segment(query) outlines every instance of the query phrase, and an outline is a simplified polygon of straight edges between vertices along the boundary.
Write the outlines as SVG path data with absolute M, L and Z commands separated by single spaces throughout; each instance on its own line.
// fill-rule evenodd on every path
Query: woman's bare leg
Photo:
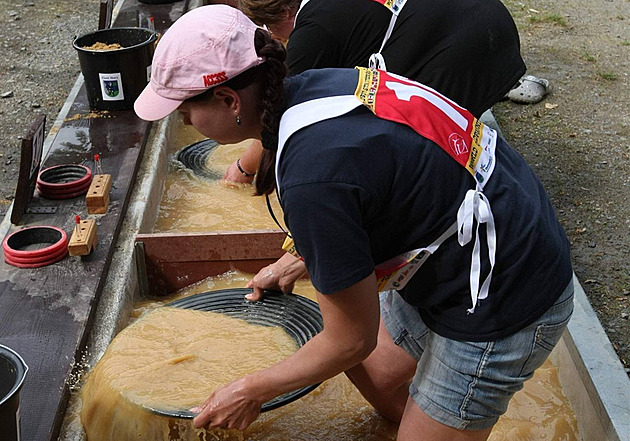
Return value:
M 359 390 L 367 401 L 385 418 L 396 423 L 400 422 L 409 396 L 408 388 L 416 369 L 417 362 L 406 351 L 395 344 L 381 320 L 379 330 L 377 347 L 366 360 L 345 372 L 347 376 Z
M 397 441 L 486 441 L 492 429 L 491 428 L 480 430 L 461 430 L 452 428 L 434 420 L 422 411 L 410 397 L 407 402 L 401 422 L 399 426 Z

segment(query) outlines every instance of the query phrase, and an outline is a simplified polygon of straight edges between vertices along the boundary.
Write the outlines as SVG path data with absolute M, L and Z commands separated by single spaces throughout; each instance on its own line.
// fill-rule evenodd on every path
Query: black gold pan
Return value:
M 263 300 L 255 302 L 247 301 L 244 296 L 253 291 L 250 289 L 238 288 L 211 291 L 190 296 L 170 303 L 165 306 L 222 313 L 232 317 L 242 319 L 252 324 L 267 326 L 278 326 L 283 328 L 300 347 L 322 330 L 323 323 L 319 307 L 316 302 L 304 297 L 293 294 L 285 294 L 275 291 L 266 291 Z M 263 404 L 261 408 L 261 412 L 269 411 L 295 401 L 315 389 L 318 383 L 279 396 Z M 144 407 L 152 413 L 167 417 L 192 419 L 196 414 L 184 409 L 169 410 Z
M 192 171 L 197 176 L 211 180 L 219 180 L 223 178 L 223 173 L 208 167 L 207 162 L 208 158 L 217 147 L 218 143 L 211 139 L 206 139 L 192 144 L 185 147 L 177 153 L 177 158 L 184 166 Z

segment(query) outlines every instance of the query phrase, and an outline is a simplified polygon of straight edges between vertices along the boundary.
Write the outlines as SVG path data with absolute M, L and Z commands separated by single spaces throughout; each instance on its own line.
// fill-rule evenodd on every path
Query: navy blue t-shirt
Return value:
M 332 294 L 356 283 L 371 274 L 375 265 L 407 251 L 430 244 L 454 222 L 466 192 L 476 186 L 471 175 L 436 144 L 404 125 L 381 119 L 362 106 L 348 114 L 303 128 L 290 137 L 283 152 L 279 173 L 281 201 L 286 221 L 316 289 L 325 294 Z M 473 242 L 461 248 L 454 234 L 426 262 L 401 292 L 404 299 L 418 308 L 425 323 L 436 332 L 448 338 L 475 341 L 492 340 L 512 333 L 532 322 L 554 303 L 572 276 L 568 241 L 540 182 L 521 156 L 499 138 L 497 145 L 497 165 L 483 192 L 491 203 L 497 231 L 497 255 L 488 299 L 480 301 L 473 315 L 466 312 L 471 306 L 469 279 Z M 311 70 L 286 81 L 288 106 L 324 96 L 353 93 L 359 73 L 352 69 Z M 485 245 L 482 252 L 482 281 L 490 270 Z M 481 243 L 485 244 L 485 230 L 482 226 Z

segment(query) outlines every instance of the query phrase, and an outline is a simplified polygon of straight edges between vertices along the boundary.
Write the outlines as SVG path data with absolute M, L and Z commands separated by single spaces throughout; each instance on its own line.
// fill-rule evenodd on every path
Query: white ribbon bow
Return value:
M 472 233 L 473 221 L 477 220 L 477 226 L 475 234 L 475 243 L 473 249 L 470 276 L 470 284 L 472 307 L 468 309 L 468 313 L 474 313 L 478 301 L 487 298 L 491 280 L 493 268 L 495 263 L 496 245 L 496 232 L 494 220 L 490 205 L 488 200 L 479 188 L 472 190 L 468 190 L 464 199 L 459 208 L 457 216 L 458 236 L 459 245 L 464 246 L 470 242 L 472 238 Z M 487 277 L 479 290 L 479 283 L 481 275 L 481 265 L 479 231 L 481 224 L 486 224 L 488 252 L 491 268 Z

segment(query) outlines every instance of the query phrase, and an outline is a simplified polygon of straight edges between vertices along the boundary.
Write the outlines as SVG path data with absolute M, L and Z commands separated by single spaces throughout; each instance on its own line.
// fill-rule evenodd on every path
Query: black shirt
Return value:
M 437 145 L 404 125 L 378 118 L 362 106 L 345 115 L 313 124 L 294 133 L 286 143 L 279 169 L 279 188 L 286 223 L 305 262 L 313 284 L 322 293 L 331 294 L 348 287 L 371 274 L 375 265 L 407 251 L 429 245 L 453 223 L 466 191 L 475 187 L 473 177 Z M 540 182 L 521 156 L 499 137 L 496 167 L 484 190 L 493 211 L 497 232 L 497 255 L 488 298 L 480 302 L 472 315 L 466 312 L 471 306 L 469 279 L 473 242 L 461 248 L 454 234 L 425 263 L 401 292 L 404 299 L 417 307 L 425 323 L 436 332 L 448 338 L 473 341 L 488 341 L 508 335 L 530 324 L 555 302 L 572 277 L 569 243 Z M 353 93 L 357 80 L 356 69 L 310 70 L 286 81 L 288 106 L 324 96 Z M 483 280 L 490 269 L 485 246 L 482 255 Z M 480 243 L 485 244 L 484 227 Z
M 478 117 L 503 97 L 525 72 L 525 65 L 520 55 L 520 41 L 514 21 L 500 0 L 408 0 L 399 16 L 394 29 L 383 51 L 388 71 L 416 80 L 439 91 Z M 368 66 L 369 56 L 379 50 L 392 14 L 387 8 L 373 0 L 310 0 L 298 14 L 295 28 L 288 39 L 288 61 L 291 76 L 313 68 Z

